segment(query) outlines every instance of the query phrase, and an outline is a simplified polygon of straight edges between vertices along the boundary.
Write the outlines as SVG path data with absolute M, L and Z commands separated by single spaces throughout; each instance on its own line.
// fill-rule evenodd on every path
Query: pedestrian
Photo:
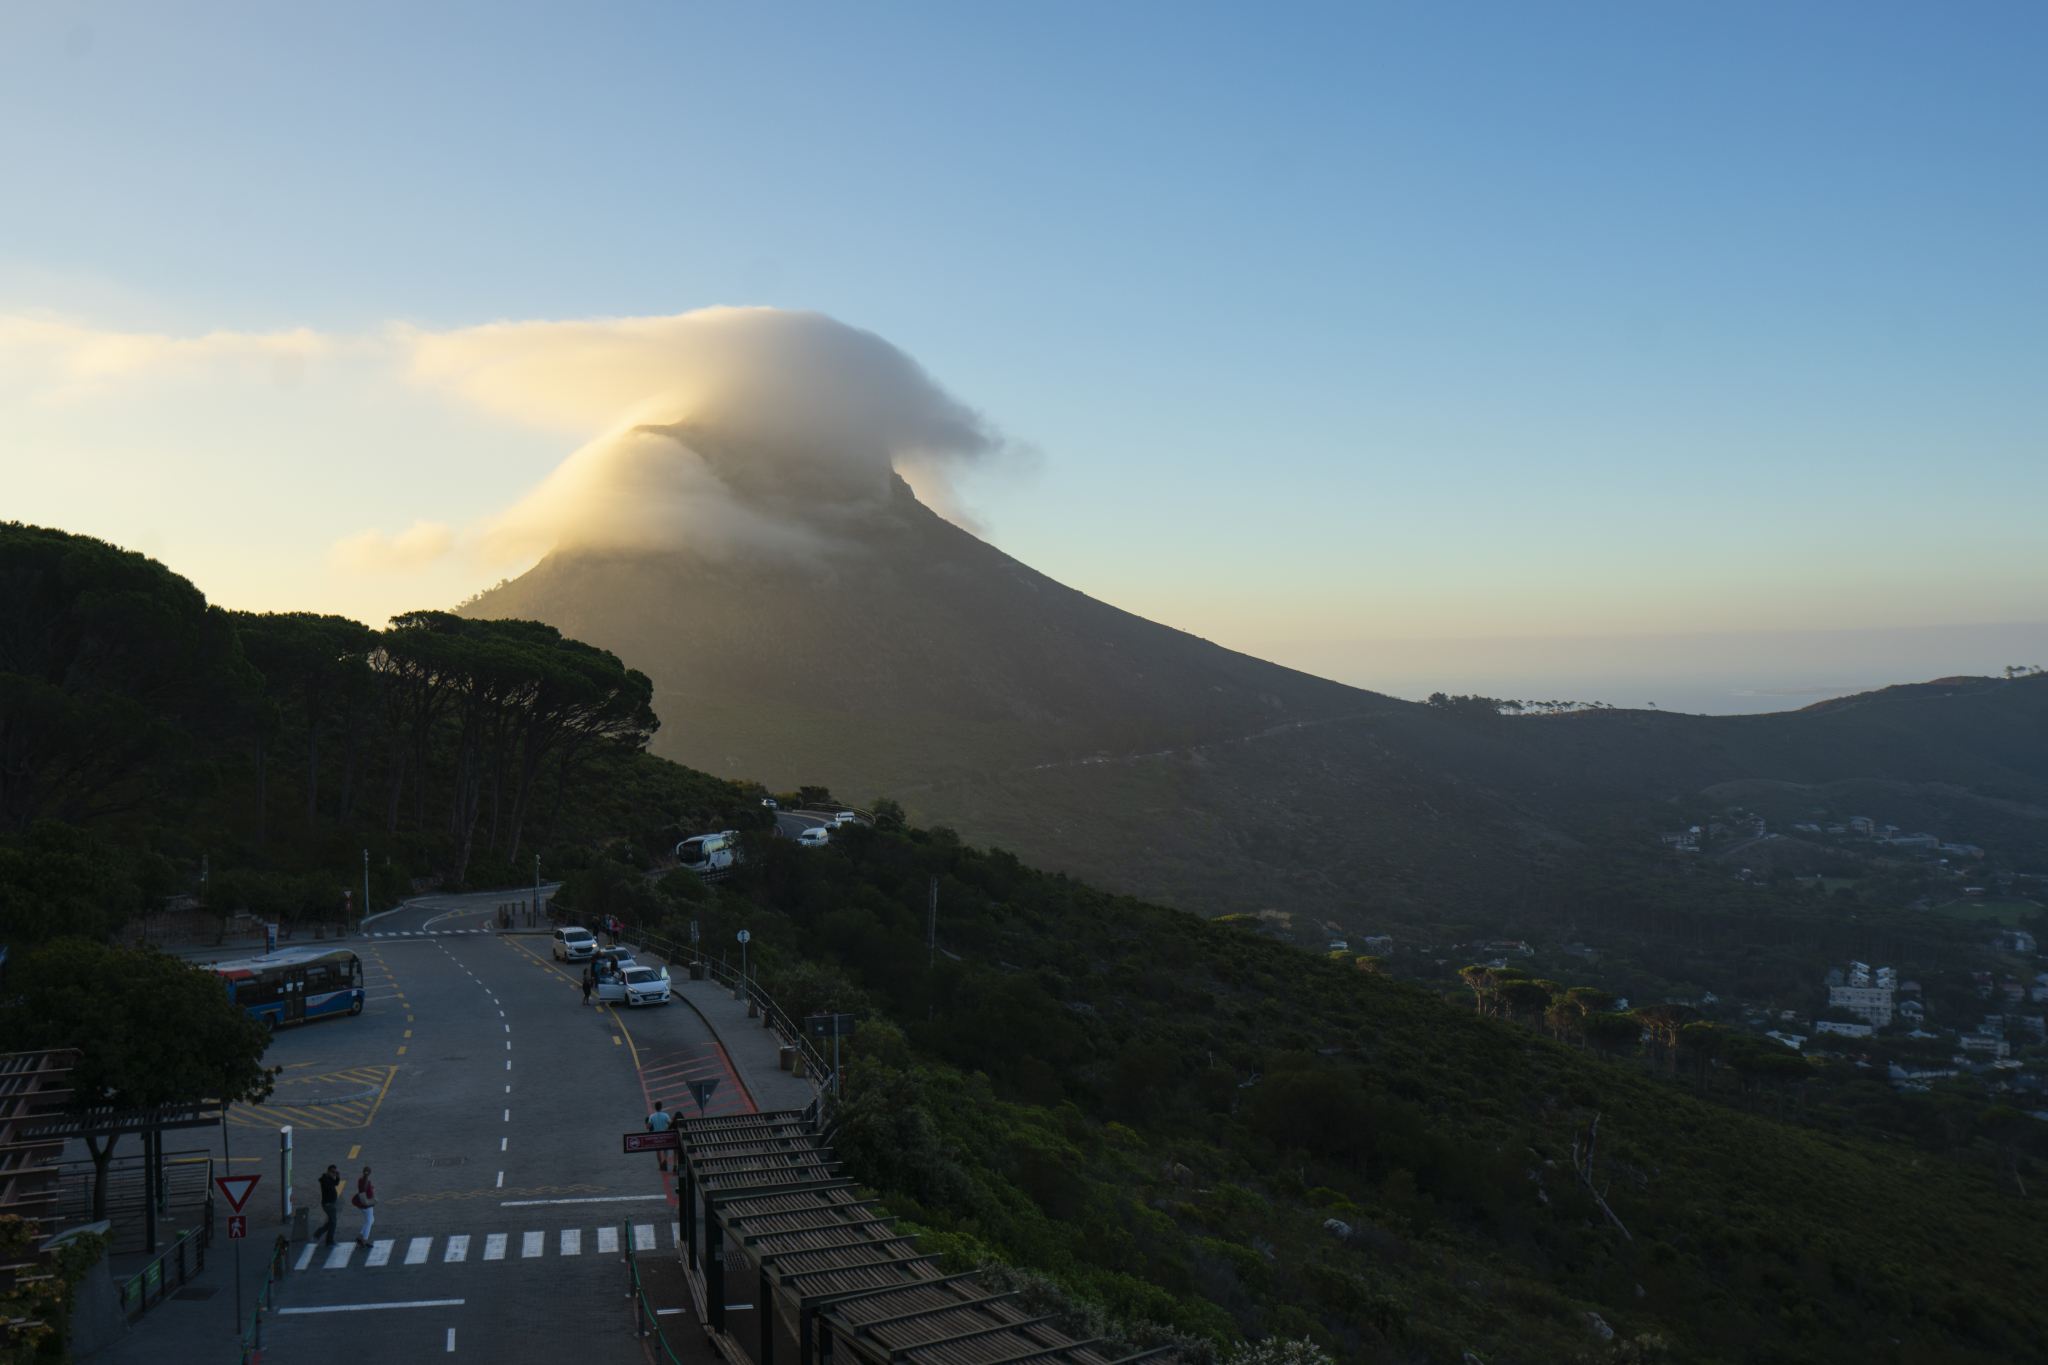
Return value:
M 353 1205 L 363 1211 L 363 1222 L 360 1234 L 356 1240 L 357 1244 L 366 1248 L 371 1246 L 370 1235 L 374 1221 L 376 1198 L 375 1188 L 371 1181 L 371 1167 L 364 1166 L 352 1200 Z
M 587 966 L 582 977 L 582 985 L 583 1003 L 587 1006 L 590 1002 L 595 981 L 592 967 Z
M 338 1190 L 342 1179 L 336 1166 L 331 1164 L 319 1178 L 320 1203 L 327 1221 L 314 1240 L 324 1240 L 329 1247 L 334 1246 L 338 1220 Z
M 670 1130 L 674 1117 L 665 1111 L 664 1102 L 657 1099 L 654 1105 L 654 1111 L 646 1118 L 647 1127 L 650 1132 L 665 1132 Z M 665 1150 L 657 1150 L 659 1169 L 664 1172 L 668 1170 Z

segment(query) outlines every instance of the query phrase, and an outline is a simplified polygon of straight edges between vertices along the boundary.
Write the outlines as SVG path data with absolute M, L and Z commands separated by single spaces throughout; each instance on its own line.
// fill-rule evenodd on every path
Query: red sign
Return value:
M 679 1133 L 671 1131 L 628 1133 L 624 1135 L 624 1153 L 672 1150 L 680 1150 Z
M 227 1219 L 227 1239 L 243 1239 L 247 1237 L 247 1217 L 242 1215 L 230 1215 Z
M 214 1182 L 228 1202 L 232 1210 L 238 1212 L 243 1208 L 260 1179 L 260 1175 L 220 1176 L 214 1178 Z

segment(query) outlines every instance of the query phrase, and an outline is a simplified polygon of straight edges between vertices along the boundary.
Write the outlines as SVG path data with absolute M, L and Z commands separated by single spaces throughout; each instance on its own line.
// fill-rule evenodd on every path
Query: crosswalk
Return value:
M 445 935 L 474 935 L 493 934 L 495 930 L 484 928 L 449 928 L 417 931 L 367 931 L 364 936 L 373 938 L 424 937 L 437 937 Z
M 621 1254 L 621 1226 L 609 1225 L 596 1228 L 590 1238 L 584 1228 L 521 1231 L 482 1234 L 480 1248 L 474 1235 L 418 1236 L 405 1239 L 401 1256 L 398 1238 L 373 1240 L 360 1264 L 361 1268 L 388 1267 L 398 1255 L 400 1267 L 469 1263 L 473 1249 L 479 1252 L 477 1260 L 490 1262 L 581 1256 L 589 1246 L 597 1256 Z M 294 1269 L 346 1270 L 357 1264 L 356 1253 L 365 1249 L 357 1242 L 337 1242 L 332 1248 L 318 1241 L 306 1243 L 295 1261 Z M 637 1254 L 661 1250 L 657 1223 L 628 1224 L 632 1248 Z M 668 1223 L 668 1250 L 681 1246 L 681 1223 Z M 438 1241 L 441 1255 L 433 1255 Z

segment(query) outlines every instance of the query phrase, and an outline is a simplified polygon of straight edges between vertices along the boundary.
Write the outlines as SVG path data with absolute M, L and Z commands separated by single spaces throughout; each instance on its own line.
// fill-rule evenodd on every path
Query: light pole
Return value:
M 369 853 L 366 847 L 363 851 L 364 899 L 364 911 L 367 915 L 370 900 L 369 877 Z
M 742 990 L 746 989 L 748 982 L 747 957 L 747 946 L 750 940 L 750 932 L 742 928 L 737 935 L 737 940 L 742 947 L 743 957 L 742 980 Z

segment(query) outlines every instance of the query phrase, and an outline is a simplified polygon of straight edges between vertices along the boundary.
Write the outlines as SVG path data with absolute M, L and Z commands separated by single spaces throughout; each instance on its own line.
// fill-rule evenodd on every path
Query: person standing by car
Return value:
M 665 1111 L 664 1102 L 657 1099 L 654 1105 L 654 1111 L 646 1117 L 647 1131 L 654 1132 L 665 1132 L 670 1130 L 674 1117 Z M 664 1172 L 668 1170 L 665 1150 L 657 1150 L 659 1169 Z
M 353 1205 L 363 1211 L 363 1224 L 356 1243 L 366 1248 L 371 1246 L 370 1236 L 375 1216 L 376 1193 L 371 1178 L 371 1167 L 365 1166 L 359 1179 L 352 1201 Z
M 595 983 L 593 968 L 587 965 L 582 976 L 582 987 L 583 1003 L 587 1006 L 590 1002 L 592 993 Z
M 341 1177 L 335 1165 L 330 1165 L 318 1180 L 321 1206 L 326 1216 L 325 1225 L 316 1236 L 316 1240 L 323 1240 L 327 1246 L 333 1247 L 338 1227 L 338 1193 Z

